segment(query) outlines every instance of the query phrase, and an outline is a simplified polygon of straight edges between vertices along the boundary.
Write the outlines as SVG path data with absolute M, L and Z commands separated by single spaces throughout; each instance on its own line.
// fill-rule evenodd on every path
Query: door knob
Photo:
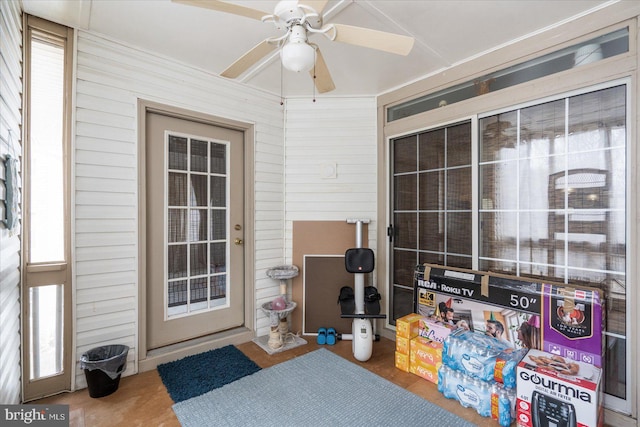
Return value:
M 236 238 L 234 241 L 235 244 L 237 245 L 241 245 L 243 244 L 243 240 L 239 238 Z

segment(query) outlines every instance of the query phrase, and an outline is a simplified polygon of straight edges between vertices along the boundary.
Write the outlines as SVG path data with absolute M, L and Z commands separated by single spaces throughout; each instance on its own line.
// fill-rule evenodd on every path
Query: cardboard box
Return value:
M 422 316 L 416 313 L 412 313 L 402 317 L 396 320 L 396 337 L 408 338 L 409 339 L 414 337 L 418 335 L 418 323 Z
M 604 347 L 604 296 L 599 289 L 594 288 L 536 281 L 519 277 L 425 264 L 416 266 L 414 278 L 416 293 L 416 312 L 424 316 L 433 317 L 439 312 L 439 307 L 444 304 L 454 310 L 454 324 L 482 334 L 493 334 L 498 323 L 504 330 L 500 338 L 514 348 L 534 348 L 550 352 L 569 359 L 602 366 Z
M 409 355 L 407 354 L 401 353 L 396 351 L 395 354 L 395 364 L 396 368 L 400 369 L 406 372 L 409 372 L 410 368 L 410 362 Z
M 438 383 L 438 370 L 441 364 L 441 363 L 434 365 L 417 360 L 418 361 L 411 361 L 409 367 L 409 372 L 421 377 L 437 385 Z
M 413 339 L 401 337 L 396 336 L 396 351 L 403 354 L 409 354 L 410 350 L 410 341 Z
M 428 364 L 432 366 L 438 366 L 442 361 L 443 344 L 439 342 L 430 340 L 422 337 L 414 337 L 410 342 L 410 363 L 419 362 Z
M 456 327 L 440 322 L 430 317 L 422 317 L 419 321 L 418 332 L 418 336 L 442 343 L 450 334 Z
M 547 426 L 569 426 L 594 427 L 603 425 L 603 402 L 601 384 L 601 369 L 593 365 L 571 360 L 548 352 L 531 349 L 519 364 L 517 370 L 517 384 L 516 419 L 519 427 Z

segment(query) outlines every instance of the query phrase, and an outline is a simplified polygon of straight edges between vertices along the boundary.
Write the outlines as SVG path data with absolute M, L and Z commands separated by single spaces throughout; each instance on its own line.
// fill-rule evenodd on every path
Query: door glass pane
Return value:
M 227 169 L 226 166 L 227 157 L 226 152 L 226 147 L 224 144 L 216 143 L 211 143 L 211 167 L 210 172 L 216 174 L 226 174 Z
M 226 210 L 217 209 L 210 211 L 211 215 L 211 233 L 210 240 L 218 240 L 225 239 L 226 235 Z
M 420 210 L 436 210 L 443 209 L 445 200 L 446 189 L 445 184 L 445 171 L 436 171 L 434 172 L 423 172 L 419 174 L 419 185 L 422 190 L 420 194 Z
M 224 304 L 226 297 L 227 291 L 226 280 L 227 276 L 223 274 L 210 277 L 210 297 L 212 306 L 218 306 Z
M 427 262 L 443 265 L 468 266 L 471 262 L 471 203 L 472 199 L 471 164 L 471 126 L 470 121 L 393 140 L 392 145 L 393 231 L 392 239 L 393 259 L 393 279 L 392 298 L 402 298 L 408 292 L 413 292 L 413 275 L 417 264 Z M 407 305 L 394 300 L 392 307 L 405 310 Z M 402 313 L 393 313 L 392 319 L 400 317 Z M 449 260 L 449 253 L 455 257 Z M 465 231 L 470 234 L 463 237 Z
M 210 207 L 222 207 L 226 206 L 226 178 L 218 176 L 211 176 L 211 194 Z
M 448 167 L 471 165 L 471 152 L 469 144 L 471 140 L 471 126 L 465 123 L 447 128 L 446 163 Z
M 394 179 L 394 210 L 416 210 L 418 198 L 417 189 L 417 174 L 413 173 L 412 174 L 396 176 Z
M 208 213 L 208 209 L 192 209 L 190 212 L 190 216 L 189 226 L 190 228 L 189 239 L 191 242 L 202 241 L 207 241 Z
M 187 245 L 172 245 L 168 247 L 168 258 L 167 262 L 168 268 L 168 278 L 170 279 L 187 277 Z
M 187 171 L 187 138 L 173 135 L 169 135 L 169 145 L 168 168 L 173 170 Z
M 226 245 L 223 243 L 213 243 L 210 245 L 211 253 L 211 266 L 212 272 L 220 273 L 221 272 L 226 272 Z
M 393 282 L 397 285 L 406 287 L 412 289 L 413 287 L 413 283 L 414 273 L 417 261 L 416 251 L 412 251 L 396 249 L 393 254 L 394 256 L 393 262 L 394 266 L 393 275 Z
M 471 212 L 453 212 L 451 213 L 447 213 L 447 217 L 446 221 L 447 225 L 447 233 L 446 246 L 448 254 L 449 253 L 472 256 L 472 243 L 469 237 L 472 233 L 472 216 Z
M 513 195 L 518 191 L 517 182 L 518 165 L 516 161 L 510 161 L 480 165 L 480 181 L 482 209 L 515 209 L 517 206 L 517 200 Z
M 192 310 L 197 309 L 202 309 L 207 308 L 208 294 L 207 296 L 208 288 L 207 284 L 208 280 L 206 277 L 199 277 L 201 278 L 190 279 L 190 301 Z
M 393 141 L 393 158 L 394 174 L 400 174 L 406 172 L 415 172 L 417 167 L 416 151 L 417 149 L 417 135 L 401 138 L 400 138 Z
M 167 311 L 169 316 L 177 315 L 187 313 L 187 299 L 188 295 L 187 286 L 187 280 L 177 280 L 168 282 L 168 306 Z
M 166 239 L 168 246 L 167 274 L 168 316 L 184 315 L 226 305 L 226 295 L 227 210 L 228 203 L 227 194 L 228 178 L 226 174 L 227 144 L 216 143 L 200 138 L 169 136 L 167 147 L 170 160 L 169 165 L 185 172 L 167 171 L 168 180 L 167 195 L 168 203 L 167 212 L 168 232 Z
M 419 221 L 421 228 L 419 235 L 419 246 L 420 250 L 427 251 L 439 252 L 443 253 L 445 249 L 445 235 L 444 230 L 445 222 L 444 214 L 437 212 L 421 212 L 419 216 Z
M 399 287 L 394 287 L 392 299 L 393 299 L 393 308 L 394 316 L 393 321 L 395 324 L 395 320 L 401 317 L 414 312 L 415 306 L 413 299 L 413 291 Z
M 394 216 L 394 228 L 395 232 L 394 239 L 396 248 L 401 248 L 415 250 L 417 249 L 417 217 L 416 213 L 396 213 Z
M 447 210 L 471 210 L 471 189 L 470 185 L 471 181 L 471 167 L 462 167 L 460 168 L 448 170 L 446 175 L 447 179 L 446 183 L 447 193 L 446 191 Z M 430 192 L 428 190 L 424 192 Z
M 63 320 L 63 285 L 48 285 L 46 286 L 30 287 L 29 292 L 30 316 L 29 322 L 30 354 L 31 365 L 30 380 L 35 380 L 61 373 L 63 368 L 63 344 L 62 340 Z
M 420 149 L 419 166 L 419 170 L 430 170 L 441 169 L 445 167 L 445 155 L 446 149 L 445 144 L 446 134 L 445 129 L 441 129 L 424 133 L 419 135 L 419 151 Z
M 190 206 L 207 206 L 207 177 L 203 175 L 195 175 L 191 174 L 191 195 Z
M 226 288 L 225 281 L 226 283 L 226 276 L 221 275 L 211 277 L 211 291 L 212 299 L 217 299 L 225 296 Z
M 190 276 L 202 275 L 207 273 L 207 247 L 206 243 L 204 244 L 190 244 Z
M 187 209 L 168 209 L 168 240 L 170 243 L 181 242 L 185 242 L 187 234 L 186 232 L 187 220 Z
M 207 141 L 191 140 L 191 171 L 203 172 L 207 172 L 207 151 L 208 145 Z
M 176 173 L 170 172 L 168 178 L 168 202 L 169 206 L 187 206 L 187 183 L 188 175 L 183 173 Z
M 29 262 L 33 263 L 65 261 L 64 249 L 65 245 L 64 230 L 64 207 L 65 199 L 63 173 L 64 161 L 63 138 L 64 94 L 64 47 L 33 39 L 31 45 L 30 104 L 30 118 L 29 181 L 30 190 L 29 211 Z

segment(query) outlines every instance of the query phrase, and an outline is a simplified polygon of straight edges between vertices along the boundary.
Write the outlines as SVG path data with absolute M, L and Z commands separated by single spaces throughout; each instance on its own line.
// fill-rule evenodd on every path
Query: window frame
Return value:
M 605 14 L 577 20 L 573 23 L 532 37 L 473 60 L 442 74 L 435 75 L 407 86 L 380 96 L 378 100 L 378 168 L 379 214 L 378 241 L 388 242 L 387 226 L 392 223 L 391 204 L 389 143 L 391 139 L 471 118 L 473 137 L 477 141 L 477 117 L 481 114 L 493 114 L 587 91 L 622 83 L 627 85 L 627 211 L 627 266 L 626 271 L 628 283 L 635 283 L 640 275 L 638 267 L 631 261 L 637 257 L 638 245 L 638 227 L 632 219 L 637 215 L 637 198 L 634 192 L 638 187 L 638 176 L 633 171 L 638 166 L 637 151 L 634 142 L 637 138 L 638 97 L 636 93 L 638 85 L 637 68 L 638 34 L 636 15 L 622 13 L 615 17 Z M 629 27 L 629 52 L 611 58 L 505 89 L 456 103 L 452 109 L 448 106 L 387 123 L 385 118 L 387 108 L 420 96 L 520 62 L 615 30 L 625 26 Z M 605 402 L 608 416 L 625 418 L 624 414 L 634 414 L 636 410 L 634 403 L 637 398 L 636 392 L 631 386 L 638 380 L 638 371 L 627 370 L 627 399 L 623 400 L 607 395 Z M 627 366 L 638 351 L 638 339 L 637 314 L 630 309 L 640 302 L 639 293 L 628 285 L 626 298 L 627 304 Z M 393 284 L 389 283 L 391 258 L 387 245 L 381 245 L 378 249 L 378 282 L 388 284 L 385 290 L 388 295 Z M 384 326 L 385 335 L 393 339 L 394 327 L 389 316 Z M 474 247 L 477 252 L 478 232 L 474 230 Z M 387 306 L 388 313 L 392 313 L 392 307 Z M 478 222 L 474 217 L 474 228 Z M 472 163 L 477 166 L 477 158 Z
M 21 275 L 22 345 L 22 400 L 25 402 L 71 389 L 75 367 L 72 348 L 72 302 L 71 211 L 71 175 L 72 153 L 71 149 L 73 68 L 74 34 L 73 29 L 24 13 L 23 18 L 23 149 L 23 169 L 22 173 L 23 185 L 23 229 L 21 243 L 21 257 L 22 271 Z M 62 140 L 63 161 L 62 172 L 64 199 L 64 259 L 58 261 L 30 263 L 30 253 L 31 230 L 29 217 L 31 192 L 30 165 L 31 117 L 30 99 L 31 87 L 30 77 L 31 71 L 31 42 L 35 38 L 64 48 Z M 57 374 L 33 380 L 29 380 L 31 371 L 30 348 L 30 309 L 29 298 L 31 289 L 48 284 L 62 285 L 62 291 L 58 293 L 63 307 L 61 336 L 62 350 L 62 371 Z

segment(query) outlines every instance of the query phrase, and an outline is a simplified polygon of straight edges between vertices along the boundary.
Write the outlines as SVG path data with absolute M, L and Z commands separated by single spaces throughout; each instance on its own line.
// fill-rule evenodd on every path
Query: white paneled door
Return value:
M 146 112 L 145 164 L 146 198 L 146 267 L 147 351 L 240 326 L 244 323 L 244 254 L 243 245 L 244 179 L 243 175 L 244 135 L 242 131 L 155 112 Z

